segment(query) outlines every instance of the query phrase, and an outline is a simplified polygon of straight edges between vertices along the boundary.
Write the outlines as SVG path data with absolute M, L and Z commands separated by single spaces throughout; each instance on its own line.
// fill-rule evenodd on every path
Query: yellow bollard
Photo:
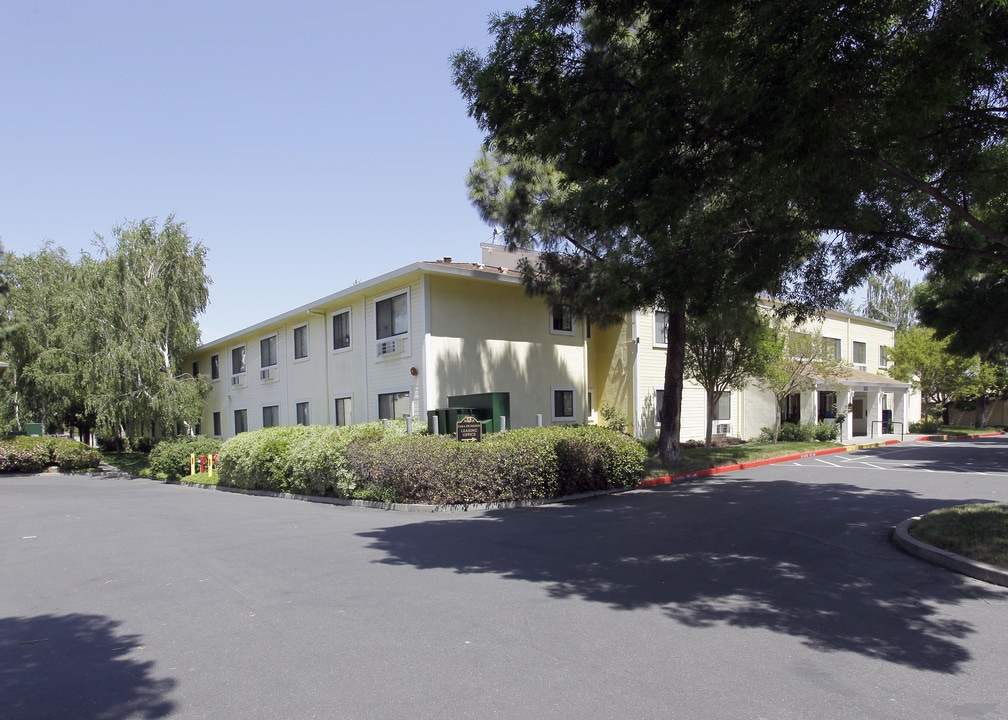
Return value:
M 191 454 L 191 463 L 190 476 L 194 476 L 196 474 L 195 467 L 195 454 Z
M 213 473 L 214 464 L 213 457 L 214 457 L 211 453 L 208 457 L 208 477 L 213 478 Z

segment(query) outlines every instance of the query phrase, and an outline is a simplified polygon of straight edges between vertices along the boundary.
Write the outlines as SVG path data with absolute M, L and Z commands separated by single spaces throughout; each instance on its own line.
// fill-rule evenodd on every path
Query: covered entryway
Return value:
M 829 382 L 818 381 L 815 396 L 820 403 L 827 397 L 831 402 L 835 399 L 837 416 L 844 415 L 841 431 L 841 442 L 849 441 L 856 437 L 868 437 L 899 436 L 908 431 L 908 412 L 910 384 L 865 371 L 853 369 L 847 377 Z M 820 416 L 831 414 L 820 410 Z

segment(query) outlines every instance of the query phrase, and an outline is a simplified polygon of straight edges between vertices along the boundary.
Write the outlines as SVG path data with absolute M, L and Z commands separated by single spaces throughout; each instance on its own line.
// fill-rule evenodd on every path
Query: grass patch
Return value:
M 180 481 L 184 483 L 203 485 L 217 485 L 219 481 L 219 472 L 215 471 L 212 476 L 206 473 L 198 473 L 194 475 L 186 475 L 181 477 Z
M 709 448 L 702 447 L 684 448 L 681 452 L 679 461 L 667 467 L 655 456 L 649 457 L 645 470 L 645 478 L 653 478 L 757 461 L 771 458 L 817 451 L 842 446 L 836 443 L 808 442 L 751 443 Z
M 938 510 L 927 514 L 910 528 L 910 534 L 923 542 L 974 560 L 1008 568 L 1008 503 L 981 503 L 962 505 Z
M 135 476 L 152 478 L 156 477 L 150 467 L 148 454 L 131 452 L 127 453 L 103 452 L 102 455 L 103 462 L 117 469 L 131 474 Z
M 955 437 L 989 434 L 995 434 L 1001 432 L 1003 428 L 997 427 L 990 427 L 980 428 L 964 426 L 942 426 L 933 434 L 940 435 L 957 436 Z

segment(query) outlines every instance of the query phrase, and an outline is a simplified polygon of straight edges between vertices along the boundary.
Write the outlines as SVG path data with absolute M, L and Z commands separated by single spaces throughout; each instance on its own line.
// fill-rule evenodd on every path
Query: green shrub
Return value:
M 47 438 L 47 442 L 51 455 L 51 464 L 56 464 L 62 471 L 69 471 L 89 469 L 96 469 L 101 463 L 101 453 L 96 449 L 77 441 L 65 438 Z
M 35 473 L 54 465 L 65 471 L 77 470 L 98 467 L 101 457 L 97 450 L 76 441 L 65 438 L 15 436 L 0 442 L 0 472 L 9 473 Z
M 840 426 L 835 423 L 828 424 L 823 421 L 811 426 L 813 439 L 818 442 L 834 442 L 838 439 Z
M 629 423 L 626 413 L 614 406 L 608 405 L 604 405 L 599 411 L 601 416 L 607 427 L 617 432 L 625 433 Z
M 482 443 L 460 443 L 448 437 L 405 433 L 405 423 L 394 422 L 385 427 L 381 422 L 345 427 L 274 428 L 241 434 L 223 444 L 220 453 L 221 484 L 238 487 L 393 502 L 407 502 L 439 504 L 513 501 L 634 485 L 641 479 L 646 453 L 639 443 L 625 435 L 597 427 L 528 428 L 487 435 Z
M 154 446 L 150 453 L 149 462 L 151 470 L 158 476 L 162 476 L 171 481 L 177 480 L 184 476 L 189 475 L 191 467 L 191 456 L 195 455 L 198 461 L 200 456 L 209 456 L 219 453 L 222 441 L 201 435 L 162 439 Z
M 922 421 L 910 423 L 909 428 L 909 432 L 915 434 L 933 434 L 939 432 L 939 425 L 936 421 L 930 420 L 922 420 Z

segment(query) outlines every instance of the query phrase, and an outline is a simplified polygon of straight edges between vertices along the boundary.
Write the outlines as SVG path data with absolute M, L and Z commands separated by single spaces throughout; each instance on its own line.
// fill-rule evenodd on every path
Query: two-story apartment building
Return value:
M 624 323 L 603 328 L 526 294 L 516 269 L 519 256 L 495 245 L 483 244 L 481 263 L 419 262 L 356 285 L 201 346 L 193 357 L 193 370 L 211 379 L 201 430 L 224 439 L 242 431 L 277 425 L 310 424 L 341 425 L 410 416 L 426 421 L 428 410 L 447 406 L 449 397 L 503 392 L 509 399 L 508 427 L 595 422 L 599 408 L 609 404 L 626 412 L 635 436 L 652 436 L 658 428 L 655 410 L 660 400 L 665 361 L 664 312 L 632 312 Z M 841 389 L 827 388 L 787 401 L 790 418 L 806 423 L 824 416 L 825 406 L 850 404 L 856 420 L 847 431 L 867 434 L 872 419 L 881 420 L 883 408 L 907 408 L 907 386 L 875 374 L 885 363 L 884 348 L 892 346 L 894 328 L 885 324 L 844 315 L 828 315 L 822 334 L 836 340 L 839 355 L 864 371 Z M 773 398 L 752 387 L 723 397 L 715 420 L 717 432 L 749 438 L 773 422 Z M 684 398 L 682 438 L 703 438 L 706 424 L 703 390 L 688 385 Z

